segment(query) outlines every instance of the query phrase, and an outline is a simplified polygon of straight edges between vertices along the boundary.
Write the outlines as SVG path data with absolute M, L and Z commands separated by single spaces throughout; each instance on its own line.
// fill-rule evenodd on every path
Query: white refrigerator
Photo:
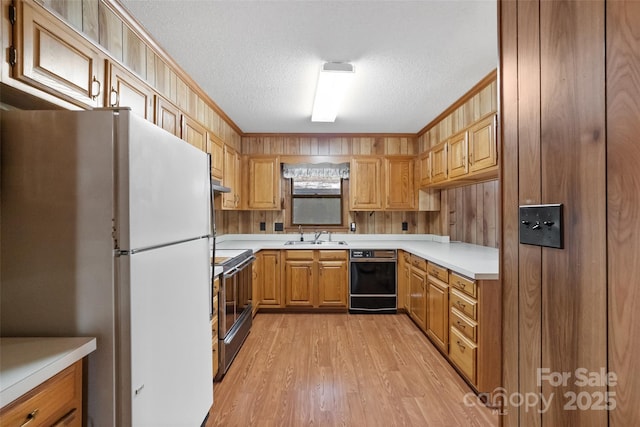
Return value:
M 97 336 L 97 350 L 88 357 L 87 426 L 179 427 L 201 426 L 213 402 L 210 309 L 211 252 L 210 179 L 207 154 L 122 108 L 79 112 L 65 111 L 1 111 L 1 243 L 0 326 L 2 336 Z

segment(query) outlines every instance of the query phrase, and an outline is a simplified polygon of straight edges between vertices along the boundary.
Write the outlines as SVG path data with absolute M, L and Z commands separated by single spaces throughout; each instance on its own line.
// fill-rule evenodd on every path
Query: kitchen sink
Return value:
M 295 240 L 293 241 L 289 241 L 285 242 L 285 245 L 309 245 L 332 246 L 336 246 L 347 245 L 347 241 L 322 241 L 320 240 L 315 242 L 313 241 L 299 241 Z
M 347 242 L 345 241 L 319 241 L 315 242 L 316 245 L 329 246 L 334 246 L 347 245 Z

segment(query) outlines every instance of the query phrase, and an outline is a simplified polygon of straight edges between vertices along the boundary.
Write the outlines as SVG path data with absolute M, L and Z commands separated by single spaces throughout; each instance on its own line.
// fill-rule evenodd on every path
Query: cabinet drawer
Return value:
M 477 346 L 465 337 L 455 328 L 451 328 L 450 332 L 451 336 L 449 355 L 451 359 L 467 378 L 474 384 L 476 384 L 476 378 Z
M 411 254 L 407 252 L 403 252 L 402 255 L 404 262 L 409 263 L 411 263 Z
M 451 308 L 450 313 L 450 327 L 455 328 L 465 336 L 471 340 L 477 343 L 477 323 L 471 320 L 467 317 L 461 313 L 455 308 Z
M 411 264 L 415 267 L 423 271 L 427 271 L 427 261 L 421 258 L 414 255 L 411 255 Z
M 445 283 L 448 283 L 449 278 L 448 277 L 448 270 L 436 264 L 429 262 L 427 268 L 427 270 L 428 274 L 437 278 Z
M 455 308 L 475 321 L 477 319 L 476 315 L 477 311 L 477 302 L 458 291 L 454 289 L 451 289 L 450 296 L 450 306 Z
M 32 419 L 34 426 L 60 424 L 70 426 L 81 426 L 82 422 L 82 361 L 78 361 L 7 406 L 0 411 L 0 426 L 20 426 Z
M 477 296 L 477 289 L 476 282 L 470 279 L 461 276 L 455 273 L 451 272 L 449 275 L 449 283 L 455 288 L 461 291 L 474 298 L 478 297 Z
M 318 251 L 319 255 L 319 260 L 347 260 L 348 258 L 348 252 L 343 250 L 320 250 Z
M 314 258 L 314 251 L 312 250 L 287 250 L 286 252 L 285 250 L 285 255 L 286 259 L 301 260 L 313 260 Z

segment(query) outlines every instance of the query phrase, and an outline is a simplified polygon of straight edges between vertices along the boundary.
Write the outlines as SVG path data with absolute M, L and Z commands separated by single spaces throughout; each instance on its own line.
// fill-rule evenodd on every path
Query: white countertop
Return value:
M 55 375 L 90 353 L 96 349 L 96 339 L 92 337 L 31 337 L 27 338 L 19 337 L 0 337 L 0 407 L 3 407 Z
M 472 279 L 481 280 L 496 280 L 499 276 L 499 249 L 459 242 L 450 242 L 448 236 L 423 235 L 405 235 L 385 234 L 365 235 L 343 234 L 335 233 L 331 236 L 333 241 L 346 241 L 348 245 L 321 245 L 307 244 L 285 245 L 286 240 L 299 240 L 299 234 L 229 234 L 218 237 L 216 241 L 216 249 L 251 249 L 255 252 L 266 249 L 335 249 L 339 250 L 358 249 L 401 249 L 440 265 Z M 313 235 L 308 233 L 304 235 L 305 241 L 313 242 Z M 320 240 L 327 240 L 327 235 L 322 235 Z

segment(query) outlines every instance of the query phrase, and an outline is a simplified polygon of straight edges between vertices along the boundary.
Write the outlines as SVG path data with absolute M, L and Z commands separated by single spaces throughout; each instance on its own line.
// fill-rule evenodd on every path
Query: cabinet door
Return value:
M 350 210 L 381 210 L 383 205 L 384 190 L 381 184 L 383 179 L 382 162 L 382 158 L 355 158 L 351 160 L 350 175 Z
M 280 209 L 280 178 L 279 157 L 261 157 L 259 158 L 248 158 L 249 196 L 248 205 L 249 209 L 258 209 L 263 210 L 276 209 Z
M 313 290 L 313 269 L 314 261 L 285 260 L 285 274 L 285 303 L 287 307 L 311 307 L 314 305 Z
M 447 150 L 448 150 L 448 177 L 451 178 L 462 176 L 468 173 L 468 143 L 467 132 L 465 131 L 449 138 Z
M 182 114 L 181 123 L 181 138 L 190 144 L 202 151 L 206 151 L 208 144 L 207 140 L 208 136 L 206 129 L 200 124 L 186 115 Z
M 414 174 L 414 160 L 407 158 L 386 158 L 386 203 L 385 207 L 388 209 L 395 209 L 410 210 L 415 207 Z
M 154 94 L 153 90 L 139 79 L 116 64 L 109 62 L 109 84 L 108 107 L 129 107 L 133 113 L 152 121 L 154 117 L 153 110 L 153 104 Z
M 224 171 L 223 184 L 231 189 L 231 193 L 222 193 L 222 209 L 235 209 L 237 205 L 238 200 L 236 192 L 237 191 L 236 176 L 236 170 L 237 162 L 235 150 L 225 145 L 224 150 Z
M 430 151 L 422 155 L 419 160 L 419 179 L 420 187 L 427 186 L 431 181 L 431 160 Z
M 155 124 L 176 136 L 181 137 L 180 113 L 179 109 L 169 101 L 160 96 L 156 96 L 156 113 Z
M 318 261 L 318 283 L 319 301 L 318 306 L 323 307 L 347 307 L 347 298 L 348 266 L 346 260 L 338 260 L 334 261 Z
M 211 175 L 216 178 L 221 180 L 223 179 L 224 163 L 224 143 L 219 138 L 214 135 L 210 134 L 209 143 L 209 149 L 208 151 L 211 155 Z
M 103 105 L 104 93 L 104 58 L 97 48 L 36 5 L 21 1 L 16 3 L 18 17 L 15 26 L 16 63 L 12 73 L 13 78 L 75 104 L 87 107 L 99 107 Z M 2 2 L 2 8 L 8 7 L 8 2 Z
M 261 286 L 260 295 L 260 306 L 280 307 L 282 302 L 281 299 L 281 284 L 280 261 L 280 251 L 261 251 L 261 256 L 260 277 L 258 282 Z
M 443 352 L 448 353 L 448 331 L 449 327 L 448 320 L 449 307 L 448 302 L 448 286 L 444 283 L 428 275 L 427 298 L 427 332 L 435 344 L 440 347 Z
M 492 115 L 484 119 L 471 127 L 469 131 L 469 153 L 470 171 L 474 172 L 489 168 L 497 164 L 495 133 L 495 126 L 496 116 Z
M 410 312 L 411 316 L 421 329 L 426 330 L 426 304 L 425 300 L 426 294 L 426 273 L 413 267 L 411 270 L 411 278 L 410 282 L 411 290 L 411 299 L 410 304 L 411 308 Z
M 432 149 L 430 153 L 431 159 L 431 183 L 435 183 L 443 181 L 447 179 L 447 146 L 446 142 L 444 142 L 439 144 Z

